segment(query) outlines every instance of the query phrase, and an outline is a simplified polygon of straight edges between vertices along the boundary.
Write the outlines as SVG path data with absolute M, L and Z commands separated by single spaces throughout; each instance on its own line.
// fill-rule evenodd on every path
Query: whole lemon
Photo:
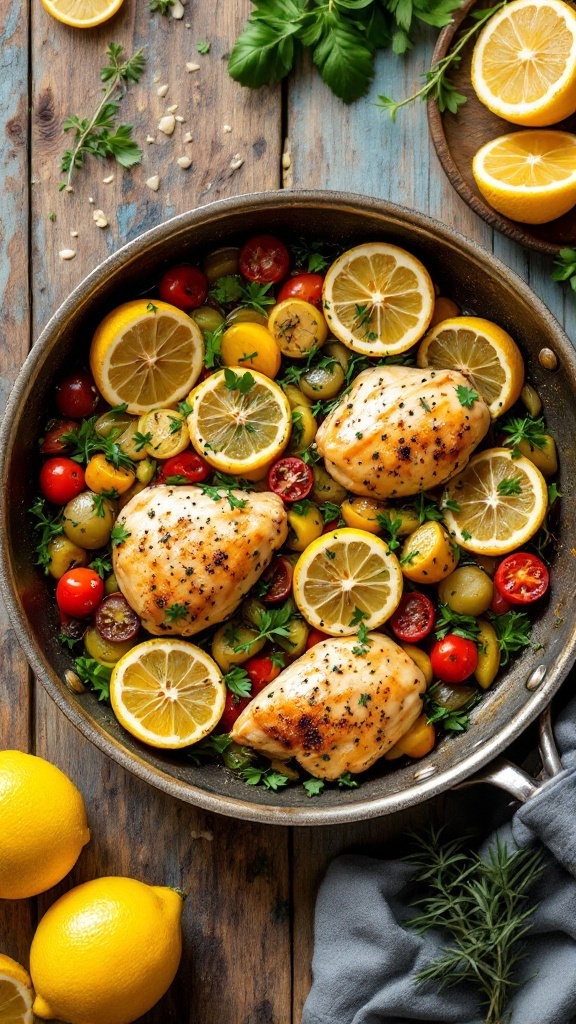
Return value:
M 0 751 L 0 898 L 13 899 L 29 897 L 45 891 L 61 881 L 75 864 L 83 847 L 90 839 L 84 803 L 81 795 L 71 781 L 54 765 L 39 757 L 14 750 Z
M 44 1020 L 57 1018 L 72 1024 L 128 1024 L 147 1012 L 168 989 L 177 971 L 181 955 L 181 935 L 180 920 L 183 903 L 182 897 L 171 888 L 150 886 L 134 879 L 121 877 L 104 877 L 84 883 L 65 894 L 49 909 L 39 924 L 32 943 L 30 955 L 30 970 L 36 995 L 32 1011 Z

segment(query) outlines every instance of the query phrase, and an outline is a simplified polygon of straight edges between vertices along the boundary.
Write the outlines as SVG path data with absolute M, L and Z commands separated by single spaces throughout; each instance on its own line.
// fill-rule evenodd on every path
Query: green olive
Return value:
M 127 413 L 121 413 L 108 410 L 97 419 L 94 425 L 94 429 L 96 433 L 105 438 L 109 437 L 112 431 L 116 431 L 116 437 L 119 437 L 121 433 L 129 427 L 133 421 L 138 420 Z
M 334 339 L 329 339 L 323 347 L 323 354 L 329 356 L 337 361 L 345 372 L 347 372 L 352 354 L 351 350 L 347 348 L 344 344 Z
M 256 323 L 267 327 L 268 323 L 268 318 L 256 310 L 244 307 L 237 307 L 230 312 L 226 318 L 226 327 L 241 323 Z
M 69 539 L 64 535 L 57 535 L 50 540 L 48 544 L 48 551 L 50 558 L 48 565 L 49 573 L 54 579 L 59 580 L 69 569 L 80 566 L 86 566 L 89 560 L 87 552 Z
M 249 767 L 253 762 L 255 753 L 251 748 L 231 742 L 226 748 L 222 754 L 222 758 L 224 763 L 227 768 L 233 771 L 240 771 Z
M 105 588 L 105 592 L 107 595 L 119 592 L 119 588 L 115 574 L 111 573 L 106 579 L 104 584 Z
M 317 424 L 311 410 L 308 406 L 302 406 L 292 409 L 292 432 L 290 442 L 287 450 L 287 454 L 299 453 L 306 450 L 314 440 L 317 430 Z
M 133 417 L 131 422 L 117 439 L 117 441 L 123 452 L 131 459 L 136 462 L 142 461 L 148 457 L 146 449 L 142 444 L 139 434 L 139 417 Z
M 108 499 L 103 499 L 96 505 L 92 491 L 84 491 L 77 495 L 65 506 L 63 514 L 63 524 L 64 532 L 70 541 L 85 549 L 94 550 L 106 546 L 110 538 L 110 534 L 116 517 L 116 506 Z M 99 516 L 98 511 L 101 506 L 103 514 Z
M 211 652 L 214 659 L 223 673 L 227 673 L 234 665 L 241 664 L 260 651 L 265 643 L 265 639 L 259 639 L 257 630 L 242 626 L 235 621 L 226 623 L 215 634 L 213 638 Z M 246 650 L 236 651 L 235 648 L 244 645 L 249 645 Z
M 219 248 L 207 255 L 204 261 L 204 273 L 210 283 L 212 283 L 222 276 L 233 276 L 239 274 L 239 256 L 240 250 L 236 247 L 228 246 Z
M 249 625 L 254 627 L 259 630 L 261 627 L 262 616 L 266 613 L 266 606 L 256 598 L 250 597 L 243 602 L 240 608 L 240 615 L 243 621 Z
M 465 684 L 455 684 L 440 682 L 435 684 L 430 694 L 436 703 L 442 707 L 452 711 L 457 710 L 464 706 L 477 692 L 474 687 Z
M 287 622 L 288 637 L 277 637 L 276 640 L 279 646 L 281 646 L 291 658 L 297 658 L 304 654 L 310 629 L 307 623 L 301 618 L 297 617 L 293 617 Z
M 318 463 L 313 466 L 314 483 L 311 496 L 313 500 L 319 504 L 329 502 L 340 505 L 346 497 L 347 493 L 346 488 L 333 479 L 322 463 Z
M 456 569 L 445 579 L 439 584 L 439 596 L 441 603 L 446 604 L 454 611 L 461 615 L 479 616 L 489 608 L 493 595 L 493 584 L 491 578 L 477 565 L 465 565 Z
M 150 483 L 156 470 L 156 461 L 148 456 L 144 460 L 140 461 L 136 469 L 136 477 L 139 482 L 145 485 Z
M 334 398 L 343 388 L 345 381 L 345 373 L 340 363 L 336 361 L 328 366 L 315 366 L 306 371 L 300 379 L 300 388 L 307 397 L 322 400 Z
M 385 508 L 385 514 L 389 515 L 391 522 L 400 520 L 401 524 L 397 531 L 396 535 L 401 537 L 410 535 L 421 525 L 419 516 L 414 507 L 409 506 L 403 507 L 394 507 L 390 506 Z
M 197 324 L 203 332 L 213 332 L 222 324 L 224 319 L 221 313 L 217 310 L 210 306 L 201 306 L 191 312 L 190 316 Z
M 550 434 L 545 434 L 543 443 L 541 447 L 532 446 L 527 440 L 520 441 L 518 445 L 520 452 L 532 462 L 540 471 L 545 477 L 552 476 L 558 471 L 558 464 L 556 446 L 554 439 Z
M 474 675 L 479 685 L 484 689 L 489 688 L 498 673 L 501 653 L 496 631 L 488 621 L 480 619 L 478 623 L 480 630 L 478 638 L 478 662 Z
M 122 642 L 111 642 L 102 637 L 96 628 L 91 626 L 86 631 L 84 635 L 84 644 L 87 655 L 105 664 L 110 665 L 115 664 L 125 654 L 136 645 L 137 640 L 133 639 Z

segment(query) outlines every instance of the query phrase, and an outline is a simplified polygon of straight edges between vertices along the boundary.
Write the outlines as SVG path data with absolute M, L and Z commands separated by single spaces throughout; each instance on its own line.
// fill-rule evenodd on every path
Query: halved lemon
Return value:
M 424 265 L 404 249 L 385 243 L 374 242 L 360 245 L 346 252 L 333 263 L 326 274 L 323 290 L 323 311 L 331 332 L 348 347 L 357 352 L 372 356 L 383 356 L 404 352 L 420 339 L 429 324 L 433 313 L 435 297 L 433 283 Z
M 497 115 L 513 123 L 534 127 L 551 125 L 563 120 L 576 110 L 576 12 L 562 0 L 513 0 L 489 19 L 479 36 L 473 54 L 471 70 L 472 84 L 480 101 Z
M 492 418 L 496 418 L 508 410 L 520 396 L 524 379 L 524 363 L 518 346 L 507 332 L 490 321 L 479 317 L 462 316 L 445 320 L 433 328 L 422 341 L 417 354 L 417 366 L 422 367 L 432 367 L 440 369 L 458 369 L 470 379 L 472 385 L 487 402 Z
M 186 396 L 198 378 L 202 369 L 204 353 L 203 335 L 195 321 L 174 306 L 159 300 L 149 302 L 145 299 L 137 299 L 123 304 L 110 312 L 96 329 L 90 349 L 90 366 L 96 385 L 106 400 L 113 406 L 126 403 L 128 413 L 141 414 L 158 408 L 173 405 Z
M 10 957 L 0 953 L 0 1024 L 33 1024 L 32 1007 L 34 996 L 30 977 L 23 967 Z
M 546 482 L 541 473 L 530 460 L 524 457 L 513 458 L 510 448 L 497 448 L 484 451 L 474 456 L 465 469 L 447 484 L 442 500 L 445 523 L 459 545 L 473 553 L 493 556 L 504 555 L 525 544 L 537 531 L 543 523 L 548 503 Z
M 43 6 L 48 13 L 58 20 L 72 27 L 87 28 L 98 26 L 112 17 L 121 7 L 123 0 L 41 0 Z
M 195 645 L 178 639 L 158 638 L 139 644 L 121 658 L 114 667 L 110 683 L 110 696 L 113 710 L 121 725 L 140 741 L 158 748 L 177 749 L 196 743 L 211 732 L 221 717 L 225 706 L 226 689 L 220 670 L 212 658 Z
M 546 223 L 563 215 L 576 204 L 576 136 L 567 132 L 544 130 L 529 130 L 501 136 L 484 145 L 475 155 L 472 167 L 478 189 L 492 207 L 510 219 L 533 224 Z
M 294 597 L 299 610 L 310 624 L 333 636 L 350 635 L 356 632 L 362 621 L 368 630 L 378 627 L 392 615 L 402 597 L 403 579 L 398 559 L 381 539 L 366 531 L 350 528 L 341 528 L 321 536 L 307 547 L 298 560 L 294 574 Z
M 188 400 L 192 408 L 188 421 L 191 440 L 197 451 L 215 468 L 226 473 L 242 476 L 257 470 L 280 454 L 289 440 L 291 429 L 291 412 L 288 400 L 279 386 L 263 374 L 240 367 L 231 367 L 212 375 L 195 388 Z

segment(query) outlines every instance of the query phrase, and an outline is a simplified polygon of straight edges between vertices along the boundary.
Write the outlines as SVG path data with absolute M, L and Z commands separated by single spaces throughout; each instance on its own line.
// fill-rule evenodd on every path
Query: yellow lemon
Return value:
M 479 36 L 474 50 L 471 69 L 471 80 L 479 100 L 494 113 L 512 123 L 533 127 L 547 126 L 561 121 L 576 110 L 576 12 L 562 0 L 513 0 L 489 19 Z
M 402 549 L 401 565 L 403 574 L 413 582 L 422 583 L 436 583 L 441 581 L 453 571 L 456 565 L 456 556 L 449 536 L 444 528 L 436 521 L 426 521 L 407 537 Z
M 99 25 L 106 21 L 116 14 L 122 4 L 123 0 L 41 0 L 43 6 L 48 13 L 61 22 L 73 27 L 84 28 L 91 28 Z
M 0 1024 L 33 1024 L 32 1004 L 34 996 L 30 977 L 23 967 L 11 958 L 0 953 Z
M 15 899 L 36 895 L 47 890 L 62 880 L 75 864 L 83 847 L 90 837 L 82 796 L 70 780 L 55 766 L 40 757 L 13 750 L 0 751 L 0 898 Z
M 31 946 L 30 968 L 36 996 L 33 1006 L 34 1014 L 43 1019 L 59 1018 L 72 1024 L 128 1024 L 149 1011 L 168 989 L 177 971 L 181 955 L 181 927 L 182 897 L 171 888 L 153 887 L 131 878 L 119 877 L 103 877 L 85 883 L 71 890 L 54 903 L 40 921 Z

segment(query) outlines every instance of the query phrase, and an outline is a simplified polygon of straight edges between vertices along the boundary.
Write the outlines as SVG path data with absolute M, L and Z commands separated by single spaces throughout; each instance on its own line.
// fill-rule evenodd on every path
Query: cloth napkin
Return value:
M 451 941 L 445 934 L 430 932 L 421 937 L 401 923 L 410 916 L 405 888 L 415 869 L 401 861 L 385 861 L 357 855 L 343 855 L 332 861 L 319 892 L 316 909 L 313 984 L 303 1012 L 302 1024 L 406 1024 L 413 1021 L 446 1024 L 482 1024 L 484 1018 L 475 989 L 464 984 L 438 993 L 433 985 L 417 986 L 413 978 Z M 518 971 L 522 984 L 510 1002 L 511 1024 L 576 1024 L 576 700 L 571 701 L 558 720 L 554 730 L 565 770 L 542 786 L 497 833 L 510 849 L 542 843 L 546 851 L 546 870 L 531 891 L 531 898 L 539 902 L 526 943 L 527 954 Z

